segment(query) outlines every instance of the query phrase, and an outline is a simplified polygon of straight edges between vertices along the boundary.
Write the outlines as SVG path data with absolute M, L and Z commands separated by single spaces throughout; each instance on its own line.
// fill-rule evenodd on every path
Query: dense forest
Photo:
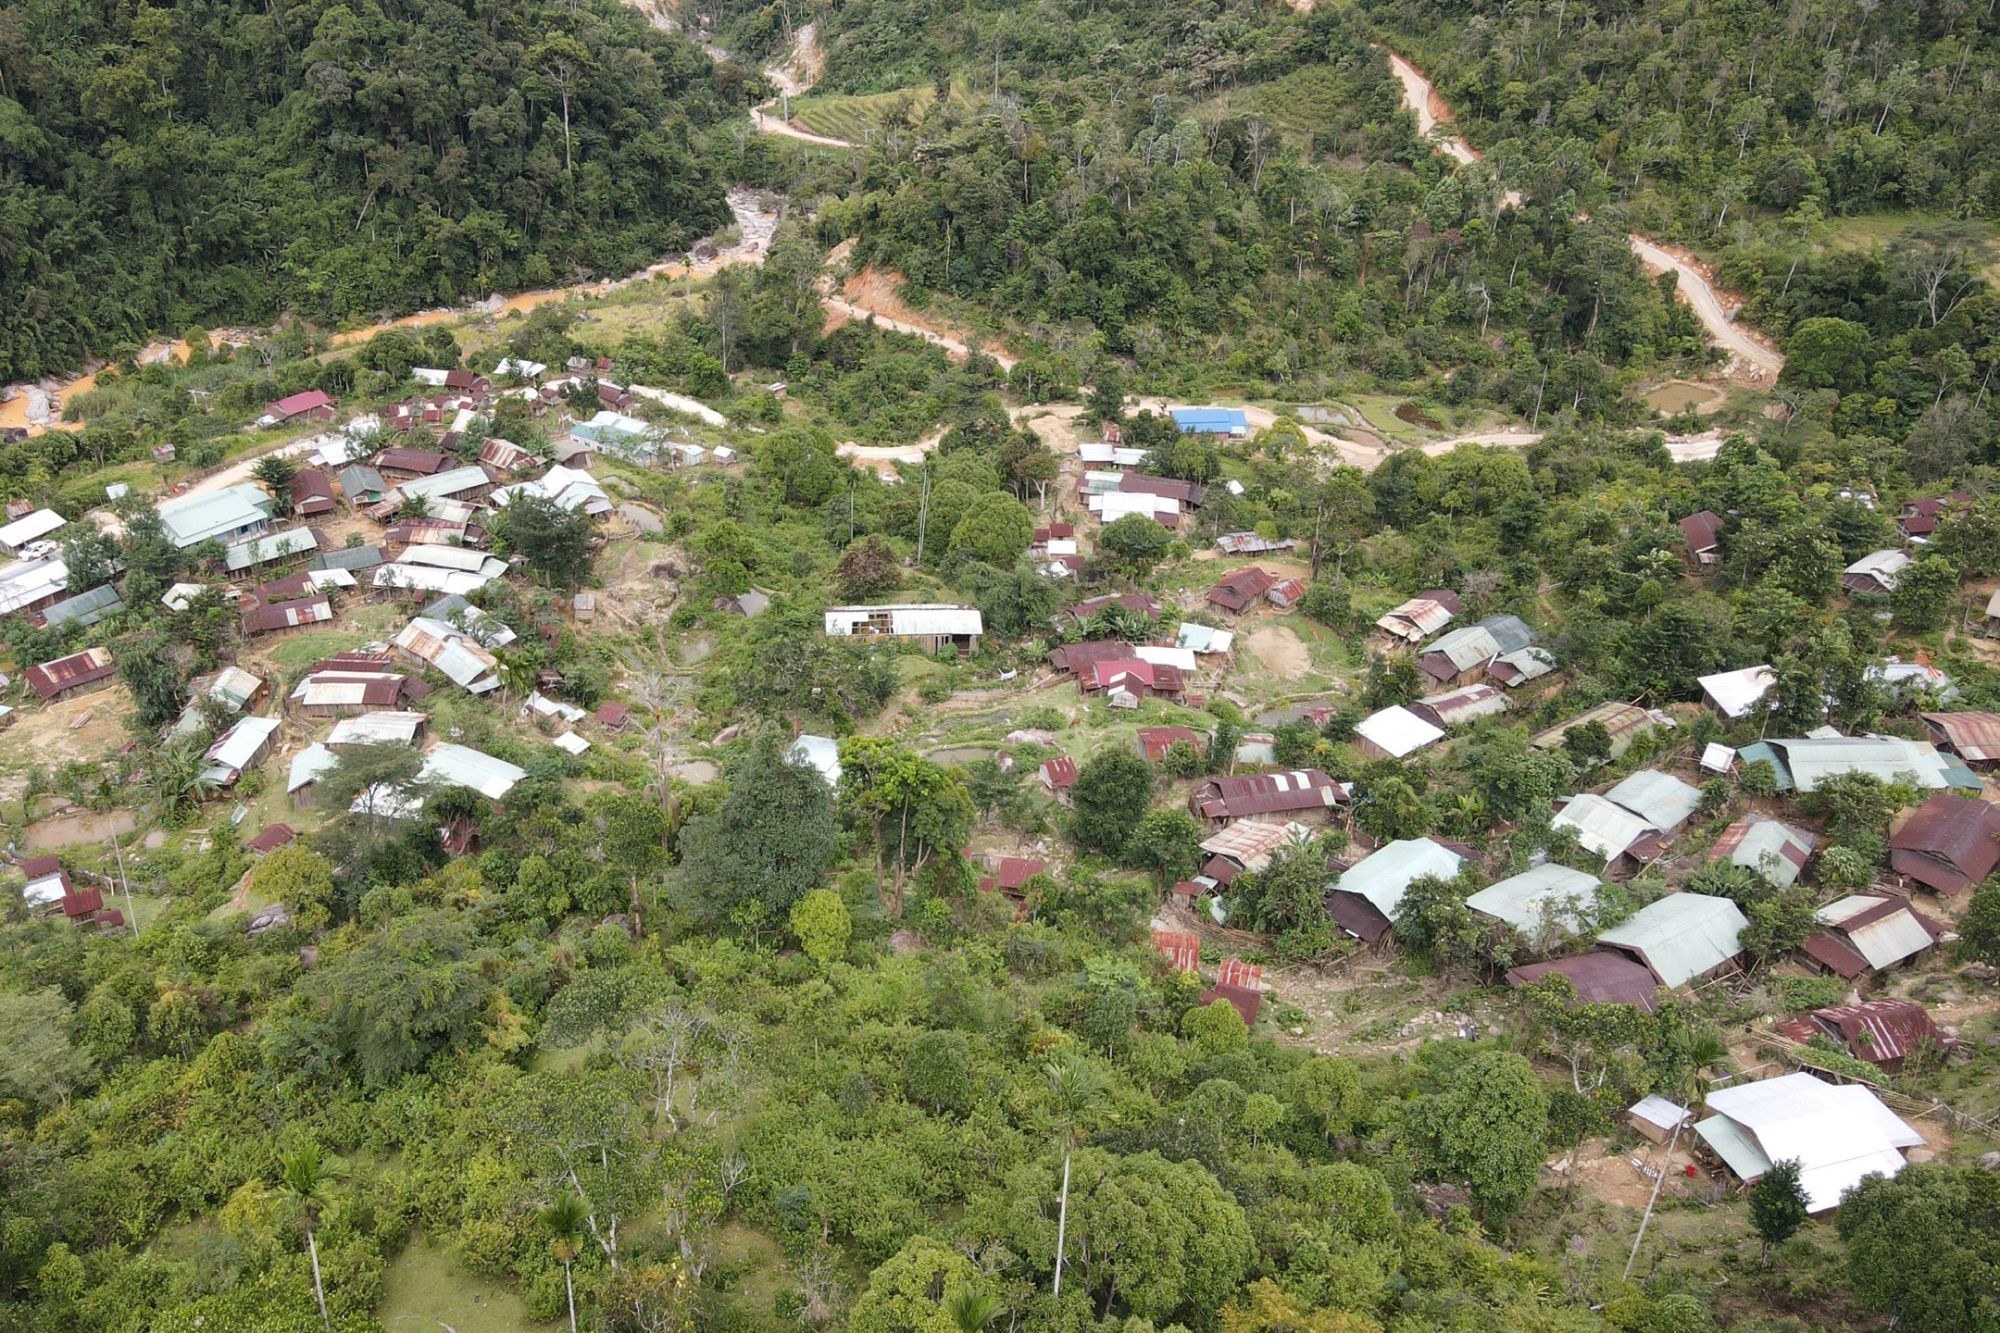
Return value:
M 726 224 L 723 174 L 704 131 L 743 106 L 743 88 L 687 40 L 655 30 L 610 0 L 590 4 L 284 3 L 254 9 L 223 4 L 136 5 L 31 0 L 0 7 L 0 309 L 0 382 L 44 376 L 156 332 L 221 323 L 264 324 L 292 311 L 319 322 L 455 302 L 592 274 L 624 275 Z

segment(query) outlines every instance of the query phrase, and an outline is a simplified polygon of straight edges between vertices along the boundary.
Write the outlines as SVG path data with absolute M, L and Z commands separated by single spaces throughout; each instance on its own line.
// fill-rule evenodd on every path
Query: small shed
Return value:
M 1628 1109 L 1628 1125 L 1651 1142 L 1664 1145 L 1690 1123 L 1691 1115 L 1687 1109 L 1655 1093 L 1646 1097 Z

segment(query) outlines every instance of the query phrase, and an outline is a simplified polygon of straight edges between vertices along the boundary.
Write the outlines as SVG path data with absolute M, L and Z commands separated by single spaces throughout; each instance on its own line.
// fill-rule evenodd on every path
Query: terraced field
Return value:
M 901 120 L 915 124 L 935 105 L 935 91 L 927 86 L 866 95 L 808 95 L 792 100 L 793 123 L 814 134 L 861 143 L 869 132 Z M 950 98 L 952 105 L 968 111 L 978 105 L 979 98 L 965 85 L 953 84 Z

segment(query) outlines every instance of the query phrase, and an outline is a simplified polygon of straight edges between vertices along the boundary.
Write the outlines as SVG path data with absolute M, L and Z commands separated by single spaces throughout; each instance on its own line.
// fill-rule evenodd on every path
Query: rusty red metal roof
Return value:
M 1231 571 L 1222 576 L 1206 593 L 1206 600 L 1232 611 L 1240 611 L 1268 591 L 1278 581 L 1275 576 L 1257 566 L 1248 566 Z
M 108 648 L 100 646 L 32 667 L 26 673 L 28 683 L 42 699 L 51 699 L 64 690 L 106 678 L 114 674 L 115 668 Z
M 296 839 L 297 832 L 281 822 L 266 826 L 252 838 L 245 842 L 246 849 L 256 852 L 265 853 L 277 850 Z
M 1066 756 L 1058 756 L 1041 762 L 1040 769 L 1044 781 L 1054 790 L 1064 790 L 1074 785 L 1080 774 L 1075 760 Z
M 596 711 L 596 719 L 605 726 L 615 730 L 625 726 L 630 717 L 630 706 L 622 703 L 609 702 L 601 705 Z
M 1271 774 L 1254 774 L 1211 778 L 1197 785 L 1189 795 L 1190 811 L 1209 819 L 1238 818 L 1261 814 L 1294 812 L 1329 808 L 1346 799 L 1346 789 L 1322 770 L 1310 769 Z
M 1152 935 L 1154 947 L 1176 971 L 1191 973 L 1198 971 L 1200 952 L 1200 941 L 1198 936 L 1191 933 L 1154 930 Z
M 1153 762 L 1161 762 L 1175 741 L 1185 741 L 1199 750 L 1203 748 L 1203 741 L 1193 730 L 1183 726 L 1143 727 L 1137 730 L 1138 743 L 1146 758 Z
M 1723 522 L 1721 516 L 1711 511 L 1704 510 L 1678 520 L 1689 550 L 1696 555 L 1713 550 L 1719 545 L 1719 530 Z
M 93 885 L 63 895 L 60 906 L 65 917 L 72 920 L 96 914 L 103 909 L 102 891 Z
M 1821 932 L 1808 938 L 1800 947 L 1807 956 L 1841 978 L 1851 980 L 1867 972 L 1870 968 L 1867 960 L 1843 942 L 1827 932 Z
M 2000 809 L 1984 801 L 1942 792 L 1925 801 L 1891 838 L 1891 869 L 1948 896 L 1986 878 L 2000 863 Z
M 1121 640 L 1107 639 L 1087 641 L 1057 646 L 1050 650 L 1050 661 L 1057 671 L 1089 677 L 1097 661 L 1132 659 L 1133 645 Z
M 1648 1012 L 1656 1008 L 1658 983 L 1648 968 L 1627 956 L 1610 950 L 1598 949 L 1567 958 L 1525 965 L 1508 971 L 1505 977 L 1511 987 L 1522 987 L 1555 973 L 1569 977 L 1581 1002 L 1611 1002 L 1632 1004 Z
M 259 633 L 329 622 L 335 618 L 330 600 L 324 595 L 289 601 L 276 601 L 247 611 L 243 617 L 243 631 L 247 634 Z
M 1880 1065 L 1891 1065 L 1902 1060 L 1923 1041 L 1946 1048 L 1951 1044 L 1940 1032 L 1922 1005 L 1907 1000 L 1880 999 L 1857 1004 L 1822 1008 L 1779 1029 L 1792 1037 L 1801 1022 L 1843 1043 L 1854 1057 Z
M 1200 1003 L 1204 1007 L 1219 1000 L 1227 1003 L 1237 1010 L 1247 1026 L 1254 1026 L 1261 1008 L 1262 992 L 1258 990 L 1220 984 L 1200 995 Z
M 1929 728 L 1936 743 L 1948 747 L 1969 763 L 2000 759 L 2000 712 L 1923 713 L 1919 715 Z

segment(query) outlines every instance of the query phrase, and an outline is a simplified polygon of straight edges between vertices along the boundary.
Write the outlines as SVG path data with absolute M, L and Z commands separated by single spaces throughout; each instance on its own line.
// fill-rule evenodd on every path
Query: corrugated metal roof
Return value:
M 1707 1107 L 1727 1119 L 1756 1149 L 1763 1162 L 1761 1171 L 1736 1144 L 1731 1147 L 1751 1168 L 1750 1180 L 1775 1161 L 1796 1160 L 1801 1164 L 1801 1181 L 1810 1211 L 1821 1212 L 1836 1206 L 1844 1192 L 1872 1172 L 1894 1177 L 1905 1163 L 1901 1149 L 1923 1145 L 1924 1138 L 1887 1108 L 1871 1090 L 1859 1085 L 1833 1085 L 1804 1072 L 1710 1091 Z M 1732 1155 L 1703 1134 L 1728 1161 Z M 1732 1169 L 1744 1173 L 1732 1160 Z
M 1876 970 L 1886 969 L 1932 946 L 1937 940 L 1924 923 L 1902 900 L 1874 895 L 1853 895 L 1819 909 L 1816 919 L 1834 929 Z
M 205 756 L 215 768 L 234 774 L 249 766 L 279 728 L 280 722 L 276 718 L 246 717 L 240 719 L 209 748 Z
M 265 684 L 262 679 L 239 667 L 231 665 L 222 669 L 208 688 L 208 695 L 239 710 L 246 708 Z
M 1477 624 L 1458 628 L 1443 635 L 1426 649 L 1425 658 L 1440 655 L 1449 662 L 1455 674 L 1485 663 L 1500 654 L 1501 648 L 1496 636 L 1483 626 Z
M 113 674 L 115 670 L 109 648 L 98 646 L 35 666 L 25 673 L 28 682 L 38 695 L 45 699 L 52 698 L 63 689 L 105 678 Z
M 1531 744 L 1542 749 L 1561 747 L 1568 730 L 1593 721 L 1603 724 L 1613 741 L 1613 756 L 1620 754 L 1630 745 L 1633 735 L 1659 725 L 1648 711 L 1634 704 L 1616 701 L 1606 701 L 1531 737 Z
M 469 465 L 399 482 L 395 488 L 406 498 L 450 497 L 493 485 L 495 481 L 482 465 Z
M 492 581 L 488 575 L 399 562 L 380 566 L 373 572 L 373 587 L 412 590 L 427 592 L 467 594 L 476 591 Z
M 1608 860 L 1616 858 L 1647 834 L 1655 831 L 1645 820 L 1627 809 L 1600 796 L 1585 793 L 1571 798 L 1551 821 L 1552 827 L 1574 829 L 1582 846 Z
M 1748 716 L 1775 683 L 1775 676 L 1768 663 L 1737 670 L 1698 677 L 1697 683 L 1716 708 L 1730 719 L 1740 719 Z
M 1940 743 L 1947 744 L 1964 760 L 1978 762 L 2000 759 L 2000 713 L 1986 712 L 1965 712 L 1937 713 L 1919 714 L 1930 727 L 1934 736 Z
M 334 615 L 330 601 L 324 595 L 309 598 L 271 603 L 246 612 L 243 617 L 243 628 L 246 633 L 257 633 L 333 621 Z
M 1356 725 L 1356 732 L 1387 754 L 1399 759 L 1443 738 L 1444 731 L 1406 708 L 1396 706 L 1377 711 Z
M 1783 754 L 1797 791 L 1811 793 L 1826 779 L 1852 772 L 1867 772 L 1889 783 L 1905 779 L 1920 787 L 1935 790 L 1948 786 L 1943 759 L 1930 744 L 1889 737 L 1843 737 L 1827 739 L 1774 739 L 1768 743 Z
M 1191 622 L 1183 622 L 1179 627 L 1176 640 L 1177 646 L 1188 649 L 1198 655 L 1229 652 L 1233 641 L 1233 631 L 1212 628 Z
M 1509 707 L 1506 697 L 1494 686 L 1482 683 L 1467 686 L 1421 699 L 1411 707 L 1412 711 L 1440 726 L 1462 725 L 1483 717 L 1505 713 Z
M 1196 785 L 1188 801 L 1203 817 L 1215 819 L 1331 808 L 1345 798 L 1347 790 L 1321 770 L 1301 770 L 1283 773 L 1243 775 L 1215 778 Z
M 1673 987 L 1706 973 L 1740 953 L 1740 934 L 1749 924 L 1740 909 L 1729 899 L 1693 893 L 1674 893 L 1647 906 L 1620 925 L 1599 932 L 1599 943 L 1628 949 L 1641 956 L 1663 985 Z
M 526 771 L 510 763 L 462 745 L 451 743 L 439 743 L 429 751 L 419 775 L 419 782 L 427 780 L 469 788 L 492 800 L 498 800 L 526 776 Z
M 1881 999 L 1863 1003 L 1817 1009 L 1810 1016 L 1810 1023 L 1843 1041 L 1854 1056 L 1878 1064 L 1889 1064 L 1902 1059 L 1923 1042 L 1945 1044 L 1939 1030 L 1922 1005 L 1908 1000 Z
M 1636 813 L 1655 829 L 1663 833 L 1670 833 L 1698 810 L 1701 798 L 1699 790 L 1668 774 L 1654 770 L 1640 770 L 1630 775 L 1605 793 L 1607 799 Z
M 1660 1128 L 1670 1130 L 1684 1122 L 1690 1113 L 1687 1109 L 1657 1094 L 1650 1094 L 1628 1109 L 1628 1113 Z
M 1984 801 L 1942 793 L 1923 802 L 1890 838 L 1892 869 L 1912 877 L 1941 893 L 1952 894 L 1988 876 L 2000 863 L 2000 809 Z
M 1601 885 L 1595 876 L 1550 862 L 1494 883 L 1467 898 L 1467 907 L 1506 922 L 1532 938 L 1549 925 L 1574 932 L 1582 929 Z
M 50 598 L 66 589 L 68 582 L 67 564 L 59 558 L 36 561 L 17 561 L 0 568 L 0 615 L 9 614 Z
M 292 793 L 318 780 L 337 766 L 338 758 L 333 751 L 318 743 L 312 743 L 292 759 L 289 769 L 287 792 Z
M 895 636 L 962 636 L 983 634 L 983 620 L 977 608 L 951 604 L 898 604 L 881 606 L 849 606 L 829 608 L 824 616 L 824 632 L 831 637 L 885 632 Z M 884 628 L 870 628 L 870 622 L 879 622 Z
M 498 686 L 498 662 L 486 649 L 451 625 L 421 616 L 413 619 L 395 639 L 397 646 L 433 666 L 455 683 L 475 694 L 486 692 Z
M 66 520 L 52 508 L 41 508 L 19 519 L 0 527 L 0 547 L 11 551 L 61 528 L 66 525 Z
M 500 558 L 469 547 L 429 544 L 406 550 L 398 559 L 405 565 L 418 565 L 478 574 L 490 579 L 505 573 L 507 563 Z
M 1858 577 L 1871 579 L 1880 584 L 1886 589 L 1893 590 L 1901 574 L 1911 563 L 1910 557 L 1898 548 L 1872 552 L 1843 569 L 1843 577 Z
M 158 513 L 168 537 L 177 547 L 184 548 L 267 521 L 276 502 L 258 486 L 245 482 L 211 494 L 164 503 L 158 506 Z
M 1078 776 L 1078 769 L 1074 760 L 1066 756 L 1060 756 L 1043 761 L 1039 768 L 1045 784 L 1055 790 L 1062 790 L 1074 785 Z
M 1757 871 L 1775 886 L 1786 887 L 1795 882 L 1817 843 L 1811 834 L 1770 817 L 1752 814 L 1730 825 L 1710 850 L 1710 861 L 1727 859 L 1734 865 Z
M 225 552 L 225 567 L 232 572 L 241 570 L 289 556 L 317 550 L 317 538 L 310 528 L 297 528 L 257 538 L 231 546 Z
M 338 720 L 325 742 L 329 747 L 347 744 L 413 744 L 427 722 L 426 715 L 418 712 L 385 710 L 358 715 Z
M 1171 666 L 1181 671 L 1191 673 L 1197 669 L 1196 655 L 1192 650 L 1175 647 L 1164 647 L 1156 645 L 1137 645 L 1133 650 L 1135 656 L 1149 664 Z
M 1411 599 L 1386 613 L 1375 622 L 1376 626 L 1392 636 L 1411 642 L 1418 641 L 1440 631 L 1450 622 L 1454 615 L 1452 610 L 1434 599 L 1420 597 Z
M 1285 846 L 1304 840 L 1310 834 L 1301 826 L 1293 823 L 1277 824 L 1245 819 L 1234 823 L 1200 843 L 1203 850 L 1217 856 L 1226 857 L 1248 870 L 1257 870 L 1267 863 L 1273 852 Z
M 1606 949 L 1595 949 L 1572 957 L 1521 966 L 1508 971 L 1505 978 L 1512 987 L 1526 986 L 1555 973 L 1569 977 L 1576 991 L 1578 1002 L 1630 1003 L 1650 1013 L 1657 1007 L 1657 981 L 1646 967 L 1621 953 Z
M 1331 887 L 1363 898 L 1385 917 L 1393 919 L 1408 886 L 1418 879 L 1433 876 L 1449 880 L 1458 874 L 1464 859 L 1456 852 L 1429 838 L 1397 840 L 1386 844 L 1341 874 Z
M 86 628 L 126 609 L 115 586 L 107 584 L 50 605 L 41 612 L 45 625 L 52 628 L 66 624 L 73 624 L 81 628 Z

